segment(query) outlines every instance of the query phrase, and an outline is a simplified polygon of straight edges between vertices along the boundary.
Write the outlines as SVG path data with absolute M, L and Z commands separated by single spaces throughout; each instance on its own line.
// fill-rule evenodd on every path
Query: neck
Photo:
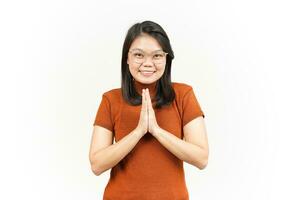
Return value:
M 139 82 L 136 80 L 133 81 L 134 85 L 134 86 L 137 92 L 141 95 L 142 95 L 142 89 L 144 89 L 148 88 L 149 90 L 150 96 L 151 98 L 155 96 L 156 92 L 156 86 L 158 81 L 152 82 L 154 83 L 147 84 Z

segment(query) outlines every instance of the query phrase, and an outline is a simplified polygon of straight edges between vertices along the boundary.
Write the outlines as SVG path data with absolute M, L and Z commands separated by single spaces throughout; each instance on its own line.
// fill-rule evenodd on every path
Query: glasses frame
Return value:
M 161 51 L 162 51 L 163 54 L 164 52 L 164 57 L 163 57 L 165 60 L 166 62 L 166 58 L 168 53 L 161 50 L 156 50 L 158 51 L 153 51 L 150 55 L 151 56 L 151 60 L 155 65 L 159 65 L 164 63 L 165 62 L 160 63 L 156 63 L 154 59 L 153 60 L 153 56 L 154 52 Z M 146 60 L 146 56 L 150 56 L 148 55 L 150 54 L 143 52 L 145 51 L 140 50 L 136 50 L 137 51 L 138 51 L 143 54 L 144 54 L 145 58 L 142 59 L 144 60 L 140 62 L 136 62 L 136 61 L 133 57 L 133 61 L 138 64 L 141 64 L 145 62 Z M 133 50 L 129 50 L 128 53 L 130 53 L 132 56 L 132 52 L 135 51 L 135 50 L 136 49 L 131 49 Z

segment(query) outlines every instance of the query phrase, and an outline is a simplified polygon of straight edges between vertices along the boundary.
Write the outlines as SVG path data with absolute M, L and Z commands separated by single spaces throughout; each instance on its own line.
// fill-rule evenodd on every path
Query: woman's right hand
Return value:
M 141 109 L 140 116 L 138 124 L 136 128 L 142 135 L 145 135 L 148 131 L 148 120 L 147 105 L 146 98 L 145 89 L 142 89 L 142 104 Z

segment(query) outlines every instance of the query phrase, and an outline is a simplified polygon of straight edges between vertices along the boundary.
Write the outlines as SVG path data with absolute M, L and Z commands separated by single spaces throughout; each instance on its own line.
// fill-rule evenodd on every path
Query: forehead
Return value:
M 162 48 L 158 42 L 155 38 L 151 36 L 146 34 L 143 34 L 135 38 L 131 45 L 130 49 L 139 49 L 148 52 L 150 52 L 158 50 L 162 50 Z

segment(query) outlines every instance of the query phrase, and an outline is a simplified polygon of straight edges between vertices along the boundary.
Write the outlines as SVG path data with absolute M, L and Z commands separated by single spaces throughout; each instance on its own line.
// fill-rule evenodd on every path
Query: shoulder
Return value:
M 190 85 L 186 83 L 176 82 L 172 82 L 172 85 L 174 90 L 176 94 L 176 95 L 183 96 L 187 93 L 193 89 L 194 88 Z
M 103 92 L 103 94 L 102 94 L 104 98 L 108 98 L 106 99 L 111 103 L 117 103 L 117 101 L 119 101 L 121 97 L 121 88 L 114 88 Z

